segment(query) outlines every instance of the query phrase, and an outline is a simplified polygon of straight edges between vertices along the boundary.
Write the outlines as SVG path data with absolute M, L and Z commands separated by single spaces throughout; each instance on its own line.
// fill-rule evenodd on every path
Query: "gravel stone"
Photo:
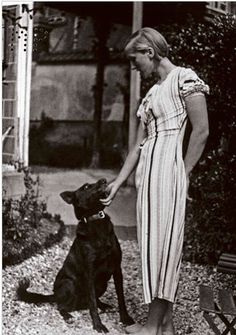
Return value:
M 58 311 L 55 304 L 50 305 L 46 303 L 41 305 L 28 304 L 17 300 L 15 292 L 19 280 L 25 277 L 29 278 L 31 283 L 30 290 L 47 294 L 52 293 L 54 279 L 62 264 L 73 241 L 66 235 L 61 242 L 46 250 L 41 253 L 30 258 L 19 264 L 12 266 L 7 266 L 2 272 L 2 331 L 3 335 L 59 335 L 63 334 L 68 335 L 97 335 L 98 333 L 92 329 L 91 319 L 88 310 L 72 312 L 73 319 L 70 324 L 65 323 Z M 188 262 L 184 262 L 181 269 L 179 288 L 177 296 L 177 300 L 174 306 L 174 321 L 177 335 L 183 335 L 187 334 L 198 335 L 214 335 L 203 318 L 202 313 L 199 308 L 199 297 L 198 288 L 200 284 L 208 284 L 216 289 L 221 287 L 234 290 L 235 286 L 235 276 L 228 275 L 217 273 L 214 267 L 192 264 Z M 123 252 L 122 266 L 123 270 L 125 299 L 129 313 L 135 320 L 141 323 L 145 322 L 148 308 L 143 302 L 140 261 L 138 247 L 136 241 L 120 241 Z M 113 306 L 112 308 L 104 313 L 100 313 L 102 321 L 113 335 L 120 334 L 125 334 L 124 327 L 119 321 L 118 305 L 113 280 L 111 279 L 109 283 L 108 288 L 101 300 Z M 222 330 L 222 324 L 216 319 L 219 324 L 219 326 Z

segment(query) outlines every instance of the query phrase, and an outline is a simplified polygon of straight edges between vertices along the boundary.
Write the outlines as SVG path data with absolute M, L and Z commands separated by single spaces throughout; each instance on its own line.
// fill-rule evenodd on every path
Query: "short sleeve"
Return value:
M 190 95 L 209 94 L 209 87 L 203 80 L 199 78 L 195 72 L 189 68 L 187 68 L 182 71 L 181 71 L 179 83 L 180 87 L 180 93 L 183 98 L 185 98 Z

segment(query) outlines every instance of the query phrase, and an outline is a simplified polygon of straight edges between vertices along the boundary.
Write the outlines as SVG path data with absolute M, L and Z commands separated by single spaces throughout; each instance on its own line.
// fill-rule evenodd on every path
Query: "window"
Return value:
M 229 3 L 230 2 L 224 1 L 208 1 L 207 4 L 207 8 L 219 13 L 225 13 L 225 14 L 230 12 Z

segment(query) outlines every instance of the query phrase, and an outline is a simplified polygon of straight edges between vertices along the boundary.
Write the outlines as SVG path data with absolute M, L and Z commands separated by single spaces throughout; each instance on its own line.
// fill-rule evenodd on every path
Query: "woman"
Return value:
M 208 121 L 205 94 L 209 90 L 207 85 L 190 69 L 174 65 L 168 58 L 169 47 L 164 37 L 158 32 L 151 28 L 143 28 L 132 35 L 125 48 L 125 52 L 135 70 L 139 71 L 143 79 L 147 78 L 154 73 L 158 76 L 159 80 L 147 93 L 138 110 L 137 115 L 140 120 L 136 144 L 129 154 L 117 178 L 108 186 L 109 196 L 105 199 L 100 199 L 104 205 L 109 205 L 120 187 L 138 164 L 136 172 L 137 202 L 137 222 L 138 240 L 141 256 L 144 301 L 149 304 L 149 313 L 145 326 L 135 325 L 127 328 L 127 332 L 139 335 L 174 335 L 174 328 L 172 318 L 172 309 L 177 290 L 181 260 L 184 231 L 185 204 L 186 200 L 190 173 L 198 161 L 204 149 L 208 135 Z M 187 118 L 191 121 L 192 129 L 184 161 L 182 155 L 182 144 Z

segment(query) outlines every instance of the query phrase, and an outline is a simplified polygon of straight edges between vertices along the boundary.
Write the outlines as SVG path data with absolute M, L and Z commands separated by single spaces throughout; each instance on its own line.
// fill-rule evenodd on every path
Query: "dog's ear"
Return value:
M 73 202 L 74 196 L 74 192 L 66 191 L 64 193 L 63 191 L 60 195 L 65 202 L 69 204 L 72 204 Z

